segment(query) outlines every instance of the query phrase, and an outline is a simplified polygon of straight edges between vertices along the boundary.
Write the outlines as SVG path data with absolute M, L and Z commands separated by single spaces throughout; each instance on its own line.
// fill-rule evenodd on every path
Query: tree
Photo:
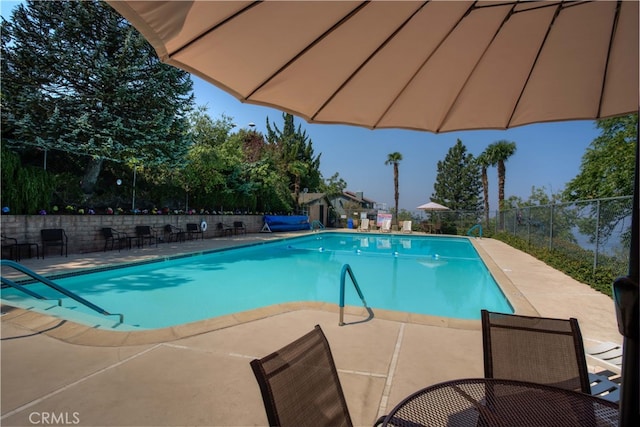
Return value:
M 639 179 L 634 175 L 636 147 L 638 135 L 638 114 L 632 114 L 626 116 L 600 120 L 596 122 L 596 126 L 601 130 L 601 134 L 590 144 L 583 156 L 578 175 L 567 184 L 563 196 L 568 200 L 585 200 L 589 199 L 628 196 L 633 194 L 634 179 Z M 606 239 L 615 230 L 617 226 L 630 216 L 632 204 L 622 199 L 615 199 L 607 202 L 607 214 L 599 211 L 597 203 L 592 204 L 593 208 L 590 217 L 581 219 L 578 225 L 582 233 L 591 235 L 591 241 Z M 631 231 L 628 227 L 623 238 L 628 243 Z
M 481 179 L 483 191 L 484 210 L 485 222 L 485 226 L 489 229 L 489 191 L 487 171 L 488 167 L 492 167 L 496 165 L 496 161 L 491 157 L 491 153 L 486 149 L 476 160 L 481 168 Z
M 588 199 L 627 196 L 633 194 L 635 153 L 638 133 L 638 114 L 624 116 L 596 121 L 597 128 L 601 130 L 601 134 L 590 144 L 582 158 L 580 169 L 578 175 L 566 184 L 564 194 L 568 200 L 584 200 Z
M 516 151 L 516 146 L 515 142 L 500 140 L 488 146 L 485 152 L 486 152 L 490 162 L 497 164 L 498 176 L 498 208 L 500 214 L 504 209 L 504 202 L 505 196 L 504 192 L 506 173 L 505 163 Z M 502 215 L 499 215 L 500 219 L 500 229 L 503 229 L 503 220 Z
M 15 153 L 3 146 L 0 151 L 1 153 L 0 160 L 2 167 L 0 168 L 1 178 L 1 206 L 10 208 L 10 212 L 17 213 L 21 213 L 36 214 L 39 209 L 50 206 L 52 192 L 54 186 L 51 178 L 48 173 L 40 168 L 29 166 L 23 167 L 20 162 L 19 156 Z M 20 186 L 15 184 L 20 183 Z
M 267 117 L 266 123 L 267 131 L 266 138 L 267 142 L 279 157 L 279 168 L 284 175 L 289 177 L 290 190 L 294 195 L 296 205 L 297 201 L 296 188 L 307 188 L 311 191 L 317 191 L 321 183 L 320 162 L 321 155 L 315 156 L 312 143 L 305 131 L 303 131 L 300 124 L 296 130 L 294 123 L 294 118 L 291 114 L 283 113 L 283 127 L 281 131 L 276 124 L 271 125 Z M 293 166 L 294 162 L 298 162 Z
M 394 184 L 394 195 L 395 205 L 396 221 L 396 225 L 400 224 L 399 223 L 398 215 L 399 195 L 399 163 L 402 159 L 402 154 L 398 152 L 389 153 L 386 162 L 385 160 L 385 165 L 393 164 Z
M 307 172 L 308 165 L 302 161 L 298 160 L 294 160 L 293 162 L 289 163 L 287 171 L 294 176 L 294 195 L 295 205 L 298 210 L 299 208 L 299 198 L 301 186 L 301 177 L 305 175 Z
M 10 21 L 2 20 L 2 142 L 25 152 L 37 149 L 60 150 L 65 153 L 64 159 L 49 166 L 57 173 L 85 167 L 81 188 L 86 195 L 92 194 L 106 159 L 149 165 L 166 164 L 176 165 L 182 160 L 188 146 L 186 114 L 193 104 L 192 82 L 188 73 L 160 62 L 154 50 L 140 34 L 106 3 L 97 0 L 54 2 L 28 0 L 15 8 Z
M 481 187 L 481 178 L 478 164 L 475 160 L 472 154 L 468 153 L 465 146 L 459 138 L 455 145 L 450 148 L 443 161 L 438 161 L 437 166 L 437 174 L 433 193 L 431 199 L 448 207 L 453 211 L 479 211 L 482 204 L 480 197 Z
M 186 161 L 184 167 L 180 169 L 178 180 L 186 192 L 192 194 L 191 202 L 203 206 L 209 206 L 217 209 L 221 206 L 229 206 L 230 202 L 225 199 L 225 195 L 230 193 L 228 186 L 228 181 L 236 164 L 241 163 L 241 149 L 227 145 L 229 133 L 233 127 L 232 118 L 224 116 L 216 120 L 207 115 L 205 107 L 200 107 L 189 115 L 189 133 L 193 142 L 186 157 Z
M 344 191 L 347 187 L 347 183 L 340 177 L 338 172 L 337 172 L 329 178 L 323 181 L 319 189 L 321 192 L 325 193 L 326 197 L 331 200 L 337 196 L 342 195 Z

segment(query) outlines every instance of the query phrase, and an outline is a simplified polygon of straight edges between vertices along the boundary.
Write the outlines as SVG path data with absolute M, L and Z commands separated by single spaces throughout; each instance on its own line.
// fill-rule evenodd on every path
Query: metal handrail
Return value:
M 369 313 L 370 317 L 372 317 L 372 313 L 370 308 L 368 307 L 362 292 L 358 284 L 354 274 L 349 264 L 344 264 L 342 268 L 341 274 L 340 285 L 340 300 L 339 305 L 340 309 L 339 320 L 339 327 L 344 325 L 345 288 L 345 284 L 346 278 L 347 272 L 359 296 L 362 301 L 364 306 Z
M 17 283 L 16 283 L 9 279 L 2 277 L 1 276 L 0 281 L 4 284 L 14 288 L 24 293 L 37 299 L 44 300 L 51 300 L 49 301 L 57 300 L 58 306 L 62 306 L 62 299 L 53 299 L 47 298 L 34 292 L 27 288 Z
M 38 274 L 16 262 L 8 260 L 0 260 L 0 265 L 11 267 L 27 275 L 41 283 L 84 305 L 100 314 L 107 316 L 119 316 L 120 323 L 124 323 L 124 315 L 119 313 L 111 313 L 92 303 L 55 283 L 49 279 Z M 38 299 L 47 299 L 6 278 L 2 277 L 1 281 L 6 284 L 28 294 L 29 295 Z M 58 305 L 62 305 L 60 301 Z
M 312 230 L 319 229 L 317 230 L 325 229 L 325 226 L 318 220 L 314 220 L 311 224 L 311 230 Z

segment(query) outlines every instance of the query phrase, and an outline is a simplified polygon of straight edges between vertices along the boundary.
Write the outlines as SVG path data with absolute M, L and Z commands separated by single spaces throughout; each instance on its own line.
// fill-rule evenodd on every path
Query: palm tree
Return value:
M 295 207 L 299 210 L 300 206 L 299 201 L 301 177 L 308 171 L 307 164 L 299 160 L 295 160 L 288 164 L 288 172 L 294 175 L 294 181 L 293 185 L 294 187 Z
M 514 154 L 516 150 L 516 146 L 515 142 L 503 140 L 500 140 L 488 146 L 486 150 L 489 154 L 490 159 L 494 160 L 498 170 L 498 206 L 500 221 L 500 229 L 503 229 L 503 219 L 502 214 L 504 210 L 504 190 L 506 170 L 505 165 L 506 160 Z
M 387 160 L 385 161 L 385 165 L 392 164 L 394 169 L 394 189 L 395 207 L 396 221 L 396 225 L 398 225 L 398 215 L 399 209 L 398 211 L 399 199 L 399 172 L 398 167 L 399 163 L 402 159 L 402 155 L 398 152 L 388 154 Z
M 485 226 L 488 230 L 489 226 L 489 198 L 488 183 L 487 168 L 496 166 L 496 162 L 491 155 L 491 151 L 488 149 L 479 155 L 476 160 L 481 167 L 482 182 L 483 192 L 484 209 L 485 221 Z

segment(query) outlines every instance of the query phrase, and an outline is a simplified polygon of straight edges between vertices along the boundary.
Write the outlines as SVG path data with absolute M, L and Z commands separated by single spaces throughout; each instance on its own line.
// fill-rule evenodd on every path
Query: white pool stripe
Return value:
M 163 344 L 157 344 L 152 347 L 135 354 L 116 363 L 108 366 L 90 374 L 80 379 L 66 385 L 41 397 L 23 405 L 1 416 L 0 421 L 21 412 L 47 399 L 71 388 L 85 381 L 112 369 L 122 365 L 157 348 Z
M 387 414 L 387 410 L 388 400 L 392 384 L 393 379 L 397 365 L 399 355 L 402 343 L 405 323 L 401 323 L 399 332 L 390 365 L 389 370 L 380 403 L 377 419 Z

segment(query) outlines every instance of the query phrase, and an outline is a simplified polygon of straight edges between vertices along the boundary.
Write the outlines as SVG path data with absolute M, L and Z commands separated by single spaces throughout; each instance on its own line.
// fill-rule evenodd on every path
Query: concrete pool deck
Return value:
M 3 426 L 45 425 L 53 422 L 90 426 L 227 426 L 267 425 L 259 390 L 249 366 L 250 359 L 264 356 L 311 330 L 315 324 L 320 324 L 330 343 L 354 425 L 370 425 L 408 394 L 427 385 L 455 378 L 483 376 L 482 340 L 479 322 L 444 323 L 439 319 L 424 322 L 408 316 L 374 311 L 374 319 L 363 322 L 367 315 L 353 308 L 346 317 L 347 326 L 338 326 L 337 307 L 325 304 L 302 304 L 298 306 L 268 308 L 240 314 L 223 321 L 213 320 L 203 329 L 178 332 L 160 336 L 152 330 L 146 340 L 140 337 L 114 339 L 111 332 L 103 333 L 44 316 L 3 307 L 1 354 L 2 413 L 0 421 Z M 585 342 L 621 342 L 612 299 L 527 255 L 493 239 L 474 239 L 474 244 L 489 262 L 493 274 L 510 283 L 514 296 L 541 316 L 578 319 Z M 283 233 L 246 235 L 159 245 L 149 248 L 75 255 L 67 257 L 52 256 L 43 260 L 27 259 L 22 263 L 41 275 L 185 252 L 196 252 L 282 237 Z M 3 275 L 12 274 L 3 268 Z

